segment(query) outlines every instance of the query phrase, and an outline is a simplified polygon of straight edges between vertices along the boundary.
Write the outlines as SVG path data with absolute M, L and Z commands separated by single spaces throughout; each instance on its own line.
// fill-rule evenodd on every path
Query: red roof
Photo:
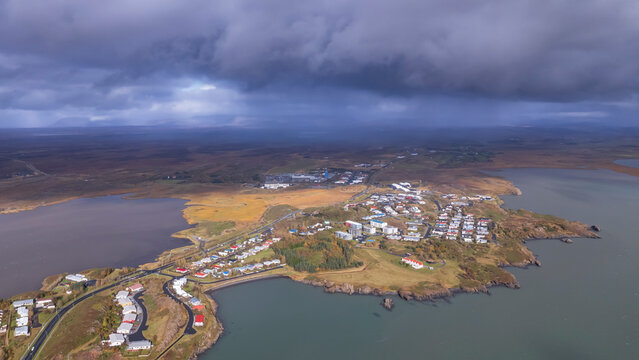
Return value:
M 419 265 L 423 265 L 423 263 L 416 260 L 411 259 L 407 258 L 405 258 L 401 259 L 407 262 L 414 263 Z
M 195 320 L 196 323 L 203 323 L 204 321 L 204 315 L 196 315 Z
M 179 272 L 187 272 L 187 269 L 181 268 L 177 268 L 176 271 Z

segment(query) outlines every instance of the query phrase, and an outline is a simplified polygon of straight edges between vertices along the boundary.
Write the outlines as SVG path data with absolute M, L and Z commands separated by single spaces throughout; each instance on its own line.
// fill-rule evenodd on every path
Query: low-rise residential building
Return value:
M 31 306 L 34 304 L 34 300 L 32 299 L 26 299 L 22 300 L 17 300 L 12 303 L 13 307 L 16 308 L 27 306 Z
M 138 341 L 130 341 L 126 349 L 128 351 L 136 351 L 147 350 L 152 348 L 152 344 L 150 341 L 146 340 L 142 340 Z
M 131 323 L 131 324 L 135 323 L 135 322 L 137 318 L 137 314 L 133 313 L 124 314 L 124 315 L 122 319 L 122 323 Z
M 50 298 L 45 298 L 37 299 L 35 304 L 36 308 L 43 309 L 55 309 L 55 305 L 52 298 L 48 297 Z
M 397 227 L 388 226 L 383 228 L 383 233 L 388 235 L 397 234 L 399 230 Z
M 354 221 L 348 220 L 345 223 L 346 226 L 352 228 L 358 229 L 362 229 L 363 225 L 360 223 Z
M 29 314 L 29 310 L 25 307 L 24 306 L 16 309 L 16 311 L 19 317 L 27 317 Z
M 30 335 L 29 328 L 26 326 L 21 326 L 14 329 L 14 337 L 24 336 L 28 336 Z
M 204 326 L 204 315 L 198 314 L 200 315 L 196 315 L 194 323 L 194 326 L 198 326 L 199 327 Z
M 118 304 L 122 307 L 131 306 L 133 303 L 132 299 L 128 296 L 124 298 L 118 298 L 117 300 Z
M 123 315 L 130 314 L 136 314 L 137 312 L 136 306 L 132 305 L 127 305 L 123 307 L 122 313 Z
M 424 267 L 423 263 L 419 261 L 404 257 L 401 261 L 409 265 L 415 269 L 420 269 Z
M 417 242 L 419 242 L 421 238 L 419 236 L 409 235 L 405 235 L 403 238 L 404 241 Z
M 135 293 L 143 291 L 144 289 L 143 285 L 139 283 L 137 283 L 127 288 L 127 290 L 132 291 L 130 292 Z
M 337 231 L 333 234 L 335 234 L 335 236 L 341 239 L 346 240 L 353 240 L 353 236 L 350 234 L 346 232 L 341 231 Z
M 109 340 L 108 338 L 107 342 L 110 347 L 115 347 L 123 345 L 125 341 L 124 335 L 116 333 L 114 333 L 109 335 Z
M 24 326 L 28 326 L 29 320 L 30 319 L 26 316 L 22 317 L 18 317 L 16 320 L 16 326 L 20 327 Z
M 88 280 L 86 276 L 81 274 L 70 274 L 66 276 L 65 279 L 74 282 L 78 282 L 78 283 L 82 282 L 86 282 Z
M 367 235 L 375 235 L 377 231 L 377 228 L 374 227 L 369 225 L 364 225 L 363 228 L 363 233 Z
M 377 219 L 374 219 L 370 221 L 370 225 L 376 228 L 380 228 L 382 229 L 388 226 L 389 225 L 385 222 Z
M 131 323 L 121 323 L 121 324 L 116 331 L 118 334 L 122 334 L 127 335 L 125 334 L 130 334 L 133 328 L 133 324 Z

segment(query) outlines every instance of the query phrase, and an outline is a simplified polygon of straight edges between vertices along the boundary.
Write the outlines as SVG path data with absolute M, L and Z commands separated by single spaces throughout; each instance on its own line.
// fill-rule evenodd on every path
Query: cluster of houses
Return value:
M 145 340 L 129 341 L 128 336 L 134 332 L 135 325 L 138 320 L 138 316 L 142 314 L 142 307 L 140 307 L 134 297 L 135 294 L 145 291 L 143 285 L 138 283 L 116 293 L 114 301 L 121 307 L 121 314 L 122 320 L 115 333 L 110 334 L 108 340 L 103 341 L 104 344 L 113 347 L 118 347 L 127 344 L 126 351 L 138 351 L 151 349 L 152 345 L 151 341 Z
M 425 266 L 424 265 L 422 262 L 405 257 L 404 256 L 401 260 L 403 264 L 404 263 L 407 264 L 415 269 L 421 269 Z
M 182 288 L 188 281 L 186 277 L 181 278 L 175 279 L 172 282 L 172 286 L 173 292 L 186 301 L 191 308 L 198 311 L 202 311 L 206 306 L 196 297 L 190 294 Z M 195 320 L 193 325 L 197 327 L 204 326 L 204 315 L 196 315 Z
M 332 229 L 331 222 L 329 221 L 325 221 L 322 223 L 317 223 L 313 225 L 307 227 L 305 231 L 298 231 L 298 229 L 291 229 L 290 228 L 289 233 L 293 235 L 307 236 L 311 236 L 323 231 Z
M 6 324 L 4 318 L 4 314 L 3 310 L 0 309 L 0 334 L 3 334 L 7 332 L 8 328 L 8 324 Z
M 55 310 L 55 306 L 53 298 L 42 298 L 40 299 L 26 299 L 14 301 L 12 305 L 15 310 L 15 314 L 16 324 L 14 330 L 14 337 L 25 336 L 30 336 L 29 321 L 31 313 L 29 309 L 33 307 L 40 310 Z M 0 310 L 0 334 L 8 332 L 8 324 L 3 324 L 2 320 L 3 318 L 3 311 Z
M 276 189 L 285 188 L 297 183 L 320 183 L 332 178 L 335 174 L 331 174 L 325 169 L 324 171 L 318 170 L 311 173 L 294 173 L 272 174 L 265 175 L 265 182 L 262 188 L 269 189 Z
M 463 214 L 461 207 L 454 207 L 449 205 L 439 214 L 435 224 L 435 229 L 431 232 L 431 236 L 445 238 L 449 240 L 456 240 L 460 239 L 465 242 L 470 243 L 474 242 L 484 244 L 488 242 L 486 238 L 489 234 L 488 227 L 491 220 L 483 218 L 476 221 L 472 213 Z
M 232 246 L 227 249 L 218 251 L 217 255 L 212 255 L 191 263 L 188 269 L 180 267 L 176 268 L 176 272 L 185 275 L 192 272 L 194 277 L 201 278 L 205 278 L 209 276 L 220 278 L 229 276 L 236 271 L 241 273 L 245 273 L 280 264 L 279 260 L 275 259 L 239 267 L 229 268 L 237 262 L 243 263 L 248 258 L 268 249 L 274 244 L 280 241 L 280 238 L 273 238 L 265 240 L 263 234 L 259 235 Z M 223 261 L 223 260 L 234 255 L 234 259 Z
M 65 279 L 71 282 L 78 283 L 82 283 L 88 281 L 88 279 L 85 275 L 81 274 L 70 274 L 66 276 Z
M 358 172 L 354 173 L 350 171 L 346 171 L 333 183 L 340 185 L 350 185 L 361 184 L 368 178 L 368 174 L 364 172 Z
M 494 199 L 491 196 L 478 194 L 469 196 L 460 196 L 456 194 L 452 193 L 448 194 L 444 194 L 440 196 L 445 199 L 450 199 L 455 201 L 462 200 L 458 202 L 477 201 L 489 201 Z
M 240 266 L 231 267 L 238 261 L 236 260 L 230 260 L 226 262 L 221 262 L 214 264 L 212 268 L 208 268 L 197 272 L 193 275 L 198 278 L 204 278 L 210 275 L 211 276 L 217 278 L 224 278 L 236 275 L 247 274 L 267 268 L 281 265 L 281 262 L 278 258 Z M 189 271 L 183 268 L 177 268 L 176 272 L 187 274 Z
M 348 231 L 338 231 L 334 234 L 340 238 L 348 240 L 356 239 L 364 235 L 375 235 L 382 234 L 388 239 L 415 242 L 420 241 L 423 237 L 423 230 L 419 228 L 423 225 L 423 221 L 424 217 L 419 206 L 426 204 L 423 198 L 421 190 L 413 190 L 411 184 L 406 182 L 391 185 L 396 189 L 403 191 L 399 193 L 377 194 L 371 195 L 366 201 L 356 204 L 348 204 L 343 208 L 346 210 L 356 206 L 361 206 L 365 207 L 372 212 L 372 215 L 365 216 L 361 220 L 368 221 L 368 225 L 352 221 L 347 221 L 346 224 Z M 410 219 L 406 221 L 407 228 L 405 232 L 396 227 L 391 226 L 380 219 L 388 216 L 394 217 L 399 216 L 406 216 Z
M 29 318 L 30 312 L 29 307 L 31 307 L 35 304 L 33 299 L 25 299 L 23 300 L 17 300 L 13 302 L 13 306 L 15 310 L 16 318 L 16 326 L 14 330 L 14 337 L 25 336 L 30 336 L 29 325 Z
M 133 295 L 144 290 L 143 286 L 140 284 L 136 284 L 124 290 L 119 291 L 115 296 L 115 300 L 122 309 L 121 314 L 122 318 L 121 323 L 116 332 L 117 334 L 126 335 L 131 334 L 141 309 L 137 303 Z
M 393 236 L 399 233 L 399 229 L 396 227 L 390 226 L 385 222 L 378 219 L 371 219 L 368 224 L 364 224 L 350 220 L 346 221 L 345 224 L 349 231 L 337 231 L 333 234 L 339 238 L 346 240 L 351 240 L 356 239 L 365 235 L 369 236 L 370 235 L 384 234 L 388 237 Z

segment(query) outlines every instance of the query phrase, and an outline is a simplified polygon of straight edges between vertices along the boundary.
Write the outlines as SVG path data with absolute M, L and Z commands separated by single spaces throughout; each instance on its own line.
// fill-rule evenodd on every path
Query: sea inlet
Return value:
M 601 226 L 601 239 L 577 239 L 572 245 L 553 240 L 528 241 L 528 246 L 536 253 L 543 264 L 542 268 L 511 269 L 521 284 L 521 289 L 492 288 L 491 295 L 458 295 L 448 301 L 441 300 L 434 303 L 405 302 L 397 298 L 392 313 L 383 309 L 377 297 L 324 293 L 319 289 L 282 279 L 266 280 L 224 289 L 211 294 L 220 304 L 218 314 L 226 330 L 218 343 L 200 357 L 204 360 L 266 358 L 291 359 L 360 359 L 377 360 L 398 358 L 471 359 L 634 359 L 639 353 L 639 238 L 637 234 L 637 215 L 639 211 L 639 178 L 607 171 L 539 169 L 502 170 L 499 175 L 513 181 L 523 192 L 523 196 L 504 196 L 505 207 L 522 208 Z
M 22 292 L 39 289 L 44 278 L 50 275 L 67 272 L 75 272 L 91 268 L 134 266 L 152 261 L 163 251 L 189 244 L 188 240 L 172 238 L 171 234 L 189 226 L 182 216 L 185 201 L 174 199 L 154 199 L 126 200 L 119 196 L 102 197 L 74 200 L 19 213 L 0 215 L 0 298 L 6 298 Z

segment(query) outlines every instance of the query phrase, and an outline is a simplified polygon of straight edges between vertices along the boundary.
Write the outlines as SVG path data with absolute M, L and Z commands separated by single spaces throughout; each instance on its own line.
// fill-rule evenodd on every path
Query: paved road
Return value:
M 188 318 L 187 324 L 182 334 L 161 353 L 156 357 L 156 360 L 161 358 L 177 343 L 186 335 L 191 335 L 196 333 L 196 331 L 193 327 L 194 319 L 194 314 L 191 308 L 185 303 L 173 295 L 168 288 L 169 285 L 172 280 L 166 281 L 163 286 L 163 290 L 165 294 L 177 302 L 182 304 L 185 308 L 187 310 Z
M 200 281 L 197 283 L 202 284 L 212 284 L 221 283 L 253 275 L 271 271 L 284 267 L 284 265 L 280 265 L 275 267 L 266 269 L 251 273 L 241 275 L 226 279 L 223 279 L 211 281 L 205 282 L 207 281 Z M 194 281 L 189 279 L 188 281 Z
M 227 241 L 205 250 L 207 254 L 208 253 L 212 252 L 220 248 L 225 247 L 230 244 L 238 241 L 247 236 L 250 236 L 254 234 L 263 232 L 275 224 L 292 217 L 297 214 L 303 212 L 300 210 L 296 210 L 298 211 L 291 212 L 275 220 L 252 231 L 247 234 L 238 235 Z
M 123 283 L 141 278 L 158 272 L 173 265 L 171 263 L 154 270 L 140 270 L 114 283 L 102 288 L 94 290 L 83 295 L 59 310 L 56 314 L 45 326 L 38 334 L 34 342 L 32 343 L 31 348 L 23 359 L 26 360 L 30 360 L 34 359 L 40 349 L 57 324 L 64 315 L 79 303 L 97 294 L 115 287 Z
M 138 270 L 124 278 L 112 284 L 85 294 L 59 310 L 56 314 L 45 326 L 38 334 L 27 353 L 22 360 L 33 360 L 57 324 L 64 315 L 79 303 L 97 294 L 129 281 L 139 279 L 146 276 L 160 272 L 174 265 L 172 262 L 153 270 Z M 296 214 L 302 212 L 299 210 L 287 214 L 270 223 L 263 226 L 247 234 L 239 235 L 228 241 L 209 249 L 205 252 L 210 252 L 242 239 L 243 237 L 262 232 L 279 222 L 292 217 Z M 193 326 L 194 317 L 192 311 L 189 306 L 183 303 L 189 313 L 189 323 L 184 333 L 195 333 Z M 162 354 L 166 353 L 167 349 Z
M 142 311 L 142 319 L 139 324 L 138 328 L 136 329 L 135 333 L 128 335 L 128 341 L 135 341 L 148 340 L 143 336 L 143 331 L 147 329 L 147 325 L 146 325 L 148 317 L 148 313 L 143 301 L 140 297 L 142 296 L 142 293 L 137 293 L 139 294 L 134 295 L 134 299 L 138 304 Z

